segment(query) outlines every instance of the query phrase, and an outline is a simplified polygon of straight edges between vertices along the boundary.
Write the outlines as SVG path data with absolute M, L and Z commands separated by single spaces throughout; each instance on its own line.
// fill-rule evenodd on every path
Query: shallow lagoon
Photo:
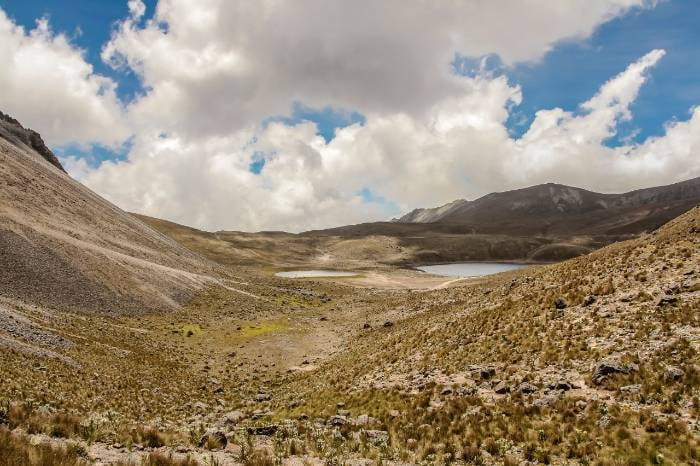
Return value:
M 521 268 L 529 266 L 527 264 L 509 263 L 468 262 L 463 263 L 458 263 L 422 266 L 416 268 L 421 271 L 437 275 L 460 278 L 475 277 L 493 274 Z

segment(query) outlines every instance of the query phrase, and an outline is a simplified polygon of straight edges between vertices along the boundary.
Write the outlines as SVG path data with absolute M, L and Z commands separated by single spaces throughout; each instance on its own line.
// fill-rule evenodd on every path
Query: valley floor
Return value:
M 178 311 L 105 316 L 38 307 L 7 298 L 0 299 L 0 455 L 9 464 L 553 464 L 700 464 L 700 209 L 695 209 L 650 236 L 617 244 L 560 264 L 537 266 L 479 279 L 450 279 L 374 263 L 367 256 L 359 277 L 336 279 L 282 279 L 269 264 L 237 266 L 240 249 L 226 259 L 225 244 L 177 239 L 189 248 L 226 264 L 226 277 L 202 291 Z

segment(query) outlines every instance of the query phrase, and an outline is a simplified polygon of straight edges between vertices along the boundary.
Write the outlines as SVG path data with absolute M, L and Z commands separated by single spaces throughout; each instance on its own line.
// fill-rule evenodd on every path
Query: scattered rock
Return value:
M 389 435 L 387 431 L 379 430 L 365 430 L 361 432 L 365 435 L 368 442 L 377 445 L 386 444 L 389 439 Z
M 620 391 L 624 393 L 633 394 L 640 393 L 641 391 L 641 385 L 639 384 L 631 384 L 633 385 L 629 385 L 621 387 L 620 386 Z
M 531 384 L 527 382 L 523 382 L 518 386 L 516 390 L 518 393 L 525 394 L 529 394 L 534 393 L 538 391 L 538 388 Z
M 225 448 L 228 442 L 226 436 L 223 432 L 219 431 L 212 431 L 204 434 L 199 442 L 199 447 L 208 449 L 213 450 L 221 449 Z
M 263 393 L 258 393 L 255 397 L 255 401 L 259 402 L 268 401 L 272 398 L 271 397 L 269 394 Z
M 441 391 L 441 395 L 444 396 L 450 395 L 454 392 L 453 391 L 451 387 L 446 387 Z
M 589 306 L 593 304 L 597 301 L 597 298 L 593 295 L 589 295 L 585 297 L 582 304 L 585 307 Z
M 593 371 L 592 378 L 593 383 L 598 385 L 604 382 L 609 375 L 619 373 L 624 374 L 628 374 L 632 372 L 637 372 L 639 369 L 637 365 L 633 363 L 622 363 L 619 356 L 611 356 L 604 359 L 596 364 Z
M 568 303 L 564 297 L 559 297 L 554 301 L 554 305 L 556 309 L 565 309 L 568 305 Z
M 371 325 L 368 323 L 364 323 L 363 328 L 364 329 L 371 329 Z
M 202 402 L 198 401 L 199 402 L 195 402 L 192 406 L 193 409 L 199 412 L 203 412 L 207 410 L 208 409 L 208 405 Z
M 476 378 L 484 379 L 484 380 L 492 378 L 496 375 L 496 371 L 495 367 L 491 366 L 472 366 L 471 369 L 473 377 Z
M 228 413 L 223 416 L 221 420 L 223 424 L 228 425 L 235 425 L 245 418 L 244 413 L 238 410 L 236 410 Z
M 348 423 L 347 416 L 336 415 L 329 418 L 329 419 L 328 423 L 333 426 L 340 426 L 344 425 Z
M 675 382 L 680 380 L 685 376 L 685 372 L 679 368 L 674 366 L 669 366 L 665 369 L 664 376 L 664 380 L 667 382 Z
M 568 391 L 572 389 L 573 388 L 572 384 L 568 382 L 563 380 L 560 380 L 554 383 L 553 383 L 548 386 L 551 390 L 557 390 Z
M 498 394 L 504 394 L 509 392 L 509 388 L 506 384 L 505 382 L 501 381 L 502 382 L 498 382 L 494 388 L 494 392 Z
M 248 427 L 247 429 L 248 435 L 252 435 L 271 436 L 275 434 L 278 429 L 279 425 L 267 425 L 269 426 Z
M 678 298 L 674 296 L 666 295 L 662 297 L 661 297 L 657 304 L 657 307 L 663 307 L 676 304 L 678 302 Z
M 363 414 L 354 419 L 353 424 L 357 426 L 366 426 L 372 424 L 376 424 L 379 422 L 377 419 L 366 414 Z
M 390 327 L 391 327 L 395 324 L 391 321 L 386 321 L 383 325 L 383 327 L 387 328 Z

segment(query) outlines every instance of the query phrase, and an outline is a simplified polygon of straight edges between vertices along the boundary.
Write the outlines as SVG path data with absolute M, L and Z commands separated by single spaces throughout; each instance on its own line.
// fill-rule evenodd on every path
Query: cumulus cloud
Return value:
M 142 0 L 128 0 L 128 16 L 116 26 L 101 55 L 113 67 L 133 70 L 143 82 L 144 92 L 123 109 L 115 95 L 115 82 L 96 74 L 64 36 L 52 33 L 44 20 L 31 32 L 15 26 L 0 11 L 0 56 L 19 65 L 0 70 L 0 105 L 43 133 L 51 143 L 90 142 L 117 144 L 129 137 L 131 146 L 125 160 L 107 161 L 94 168 L 82 158 L 64 157 L 68 172 L 122 208 L 207 229 L 269 230 L 278 229 L 297 231 L 387 218 L 394 205 L 402 211 L 544 182 L 559 182 L 607 192 L 626 190 L 699 176 L 700 111 L 695 110 L 687 121 L 671 123 L 663 136 L 610 148 L 605 142 L 615 135 L 618 123 L 633 118 L 630 109 L 653 66 L 664 57 L 664 50 L 653 50 L 607 82 L 573 113 L 559 108 L 541 110 L 522 138 L 512 138 L 505 125 L 514 108 L 526 97 L 518 86 L 483 69 L 469 76 L 456 75 L 450 68 L 456 54 L 473 57 L 497 53 L 506 64 L 539 60 L 558 40 L 586 38 L 597 25 L 632 8 L 654 3 L 646 0 L 482 1 L 359 0 L 351 4 L 340 0 L 309 0 L 289 1 L 159 0 L 154 17 L 148 18 Z M 293 102 L 360 111 L 366 120 L 337 130 L 334 138 L 326 142 L 313 123 L 290 124 L 272 117 L 286 113 Z M 263 169 L 253 174 L 251 163 Z
M 519 140 L 510 137 L 505 124 L 511 108 L 523 98 L 519 88 L 510 84 L 504 76 L 461 77 L 462 95 L 440 100 L 419 117 L 400 112 L 368 113 L 366 122 L 337 130 L 335 138 L 326 143 L 311 122 L 290 126 L 277 122 L 264 127 L 252 126 L 225 135 L 191 139 L 182 136 L 156 135 L 139 137 L 128 161 L 103 164 L 100 168 L 80 175 L 85 183 L 126 208 L 210 229 L 283 229 L 296 231 L 387 218 L 381 205 L 363 202 L 360 192 L 369 188 L 375 195 L 395 202 L 403 209 L 440 204 L 460 197 L 472 198 L 486 193 L 552 181 L 611 192 L 667 183 L 700 175 L 700 166 L 692 155 L 700 143 L 700 111 L 696 110 L 688 121 L 668 125 L 667 134 L 640 144 L 611 148 L 604 142 L 615 133 L 617 122 L 631 117 L 629 107 L 633 103 L 650 70 L 664 55 L 663 50 L 653 50 L 609 81 L 574 113 L 557 108 L 538 112 L 529 130 Z M 259 175 L 250 172 L 249 165 L 258 156 L 267 160 Z
M 140 76 L 149 92 L 131 106 L 130 113 L 140 126 L 154 126 L 192 136 L 226 134 L 261 119 L 286 112 L 293 100 L 317 107 L 329 105 L 360 110 L 364 113 L 402 112 L 417 116 L 444 98 L 463 93 L 461 81 L 450 70 L 456 54 L 471 56 L 496 53 L 507 63 L 538 60 L 559 40 L 587 38 L 597 25 L 632 8 L 651 4 L 650 0 L 572 0 L 557 3 L 548 0 L 492 1 L 354 0 L 350 5 L 346 0 L 246 1 L 214 0 L 160 0 L 154 17 L 143 23 L 140 0 L 129 2 L 132 15 L 123 21 L 103 50 L 102 58 L 116 67 L 130 67 Z
M 94 73 L 92 65 L 86 62 L 82 52 L 71 44 L 65 35 L 51 32 L 47 19 L 38 20 L 35 29 L 27 30 L 14 24 L 0 8 L 0 61 L 4 64 L 0 69 L 0 108 L 39 132 L 50 145 L 99 143 L 110 146 L 119 145 L 129 134 L 122 107 L 115 93 L 116 85 L 112 80 Z

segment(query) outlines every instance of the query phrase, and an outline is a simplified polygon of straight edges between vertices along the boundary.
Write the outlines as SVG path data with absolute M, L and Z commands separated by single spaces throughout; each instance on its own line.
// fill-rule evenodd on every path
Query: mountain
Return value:
M 416 209 L 397 220 L 396 223 L 433 223 L 458 226 L 463 230 L 469 230 L 475 233 L 493 233 L 527 235 L 598 234 L 604 235 L 619 234 L 635 234 L 655 229 L 700 203 L 700 177 L 675 184 L 638 190 L 622 194 L 603 194 L 568 186 L 550 183 L 516 190 L 489 194 L 473 201 L 457 200 L 437 208 Z
M 185 248 L 97 195 L 68 176 L 55 156 L 45 145 L 38 133 L 24 128 L 15 119 L 0 113 L 0 298 L 62 309 L 117 313 L 175 309 L 194 292 L 214 280 L 218 273 L 214 264 Z

